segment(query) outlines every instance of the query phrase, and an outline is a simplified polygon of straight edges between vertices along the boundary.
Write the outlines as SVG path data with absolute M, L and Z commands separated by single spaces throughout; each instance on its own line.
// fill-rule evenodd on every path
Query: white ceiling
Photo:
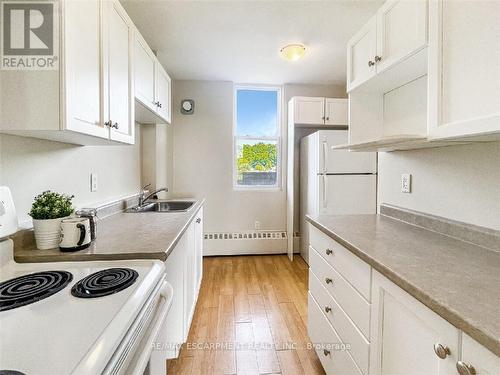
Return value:
M 124 6 L 138 28 L 171 76 L 176 79 L 211 80 L 226 80 L 241 83 L 306 83 L 345 84 L 346 68 L 346 42 L 375 12 L 382 0 L 282 1 L 178 1 L 156 0 L 121 0 Z M 279 49 L 288 43 L 303 42 L 307 48 L 305 58 L 296 62 L 284 61 L 279 54 Z

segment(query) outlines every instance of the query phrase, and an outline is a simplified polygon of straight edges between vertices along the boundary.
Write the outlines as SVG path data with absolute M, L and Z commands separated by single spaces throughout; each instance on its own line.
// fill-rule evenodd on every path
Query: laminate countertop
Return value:
M 500 253 L 382 215 L 319 216 L 307 216 L 308 221 L 317 228 L 344 246 L 353 253 L 439 315 L 486 347 L 500 357 Z
M 61 252 L 58 248 L 47 250 L 38 250 L 32 240 L 28 245 L 14 244 L 14 261 L 21 263 L 75 261 L 117 260 L 136 259 L 157 259 L 165 261 L 203 204 L 205 199 L 197 201 L 187 212 L 154 212 L 132 213 L 120 212 L 98 221 L 97 239 L 93 241 L 89 248 L 75 252 Z

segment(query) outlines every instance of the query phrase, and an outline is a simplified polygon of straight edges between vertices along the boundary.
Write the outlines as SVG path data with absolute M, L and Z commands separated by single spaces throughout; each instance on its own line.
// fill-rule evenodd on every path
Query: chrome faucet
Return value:
M 167 187 L 163 187 L 156 190 L 148 194 L 146 188 L 148 188 L 152 184 L 148 184 L 143 187 L 142 188 L 139 194 L 139 203 L 138 205 L 139 207 L 146 203 L 152 197 L 158 193 L 162 191 L 168 192 L 168 188 Z

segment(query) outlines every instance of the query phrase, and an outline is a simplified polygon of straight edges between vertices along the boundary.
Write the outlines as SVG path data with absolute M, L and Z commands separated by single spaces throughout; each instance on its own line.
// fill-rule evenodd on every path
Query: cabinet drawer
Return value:
M 314 273 L 322 286 L 327 290 L 329 294 L 335 298 L 338 303 L 365 336 L 369 338 L 370 305 L 352 286 L 311 247 L 309 251 L 310 273 Z M 326 280 L 331 278 L 332 282 L 327 283 Z
M 327 375 L 362 375 L 352 358 L 347 350 L 336 350 L 335 346 L 343 344 L 341 339 L 330 324 L 311 294 L 309 292 L 308 297 L 308 333 L 311 340 L 315 347 L 316 352 Z
M 351 345 L 351 355 L 361 370 L 364 374 L 368 374 L 369 347 L 369 343 L 360 331 L 346 314 L 335 300 L 328 293 L 312 271 L 309 276 L 309 291 L 318 304 L 329 321 L 337 332 L 342 341 Z
M 343 276 L 370 302 L 371 276 L 371 267 L 366 263 L 357 257 L 348 250 L 331 238 L 323 233 L 312 225 L 310 227 L 310 245 L 330 264 Z

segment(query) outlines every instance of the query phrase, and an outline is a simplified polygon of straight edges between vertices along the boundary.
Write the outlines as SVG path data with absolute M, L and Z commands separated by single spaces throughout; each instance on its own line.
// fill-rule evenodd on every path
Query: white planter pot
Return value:
M 33 219 L 34 233 L 37 247 L 39 250 L 43 250 L 57 248 L 59 245 L 60 241 L 61 225 L 61 221 L 67 217 L 62 218 L 42 220 Z

